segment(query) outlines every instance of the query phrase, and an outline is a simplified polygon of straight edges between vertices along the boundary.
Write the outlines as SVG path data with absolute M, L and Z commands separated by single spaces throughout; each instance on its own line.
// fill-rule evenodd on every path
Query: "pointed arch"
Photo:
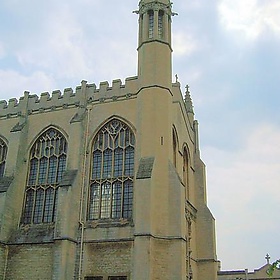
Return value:
M 0 177 L 1 179 L 4 175 L 6 162 L 8 147 L 6 143 L 2 137 L 0 137 Z
M 30 150 L 29 163 L 26 186 L 25 197 L 22 219 L 22 223 L 29 224 L 50 223 L 55 221 L 56 214 L 57 194 L 59 184 L 62 179 L 62 175 L 66 168 L 67 148 L 67 141 L 63 134 L 53 126 L 43 129 L 43 131 L 34 142 Z
M 51 129 L 53 129 L 57 131 L 66 139 L 68 139 L 69 136 L 68 135 L 65 130 L 61 127 L 57 125 L 51 124 L 46 127 L 45 127 L 34 136 L 34 138 L 29 145 L 28 148 L 29 152 L 31 150 L 35 143 L 38 139 L 40 137 L 46 132 Z
M 132 219 L 133 195 L 134 166 L 135 135 L 129 126 L 124 122 L 114 117 L 101 127 L 95 136 L 92 142 L 91 157 L 91 169 L 88 208 L 88 220 L 105 219 L 119 219 L 123 218 L 128 219 Z
M 96 136 L 100 130 L 110 122 L 114 120 L 120 121 L 120 122 L 125 124 L 134 134 L 135 136 L 136 132 L 136 129 L 134 125 L 131 122 L 119 115 L 115 115 L 117 114 L 113 115 L 112 115 L 108 118 L 99 124 L 95 130 L 94 131 L 93 135 L 89 137 L 90 139 L 89 138 L 88 150 L 91 150 L 92 148 L 92 143 L 96 137 Z

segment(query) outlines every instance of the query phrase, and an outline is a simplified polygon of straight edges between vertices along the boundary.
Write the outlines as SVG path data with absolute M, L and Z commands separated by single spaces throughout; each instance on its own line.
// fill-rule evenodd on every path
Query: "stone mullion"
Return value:
M 154 32 L 153 30 L 154 34 L 153 38 L 158 39 L 159 37 L 159 32 L 158 27 L 159 21 L 158 19 L 159 15 L 159 11 L 160 10 L 156 9 L 154 11 L 154 26 L 153 24 Z
M 169 43 L 171 43 L 170 40 L 169 31 L 168 33 L 169 27 L 169 15 L 165 12 L 164 11 L 163 20 L 163 40 L 164 40 Z
M 141 41 L 139 41 L 140 44 L 148 39 L 149 35 L 149 30 L 148 25 L 149 27 L 148 19 L 149 21 L 148 16 L 148 14 L 146 13 L 143 14 L 142 25 L 142 37 Z

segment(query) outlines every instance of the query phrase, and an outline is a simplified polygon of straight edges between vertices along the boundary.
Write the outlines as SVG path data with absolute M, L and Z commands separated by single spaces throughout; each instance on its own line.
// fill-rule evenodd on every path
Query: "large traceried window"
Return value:
M 92 162 L 92 169 L 90 181 L 90 191 L 89 196 L 88 219 L 90 220 L 101 219 L 128 219 L 132 218 L 133 196 L 134 162 L 134 156 L 135 138 L 133 133 L 129 127 L 119 120 L 112 120 L 103 127 L 96 136 L 93 141 Z
M 7 154 L 7 146 L 5 142 L 0 138 L 0 177 L 1 179 L 4 175 L 5 166 Z
M 55 221 L 56 214 L 57 194 L 58 186 L 61 181 L 63 172 L 65 171 L 66 165 L 67 143 L 65 137 L 60 132 L 53 128 L 50 128 L 40 136 L 32 147 L 30 154 L 29 169 L 25 194 L 25 201 L 22 219 L 22 223 L 29 224 L 50 223 Z

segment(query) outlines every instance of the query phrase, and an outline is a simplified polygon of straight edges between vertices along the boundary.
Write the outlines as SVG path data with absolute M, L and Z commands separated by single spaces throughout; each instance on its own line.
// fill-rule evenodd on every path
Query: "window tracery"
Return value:
M 65 137 L 60 132 L 53 128 L 50 128 L 40 136 L 31 148 L 29 165 L 29 169 L 25 194 L 25 200 L 22 221 L 25 224 L 34 224 L 54 222 L 56 214 L 57 194 L 58 187 L 66 167 L 67 143 Z
M 128 126 L 118 120 L 112 120 L 102 128 L 96 136 L 93 142 L 92 161 L 92 169 L 90 181 L 90 191 L 89 196 L 88 219 L 90 220 L 101 219 L 129 219 L 132 217 L 133 195 L 134 163 L 134 156 L 135 138 L 133 133 Z
M 7 152 L 7 146 L 5 142 L 0 138 L 0 177 L 1 179 L 4 175 L 5 166 L 6 162 Z

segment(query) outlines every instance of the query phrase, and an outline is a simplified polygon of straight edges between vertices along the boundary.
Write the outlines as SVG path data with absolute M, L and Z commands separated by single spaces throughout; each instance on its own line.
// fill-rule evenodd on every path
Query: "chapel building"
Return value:
M 0 279 L 9 280 L 51 280 L 77 279 L 92 280 L 186 280 L 216 280 L 218 267 L 215 239 L 215 221 L 207 206 L 205 174 L 205 167 L 200 157 L 198 134 L 198 123 L 194 118 L 192 101 L 187 88 L 184 99 L 179 81 L 172 83 L 171 19 L 174 14 L 170 0 L 141 0 L 137 13 L 139 17 L 138 76 L 126 78 L 124 85 L 120 80 L 114 80 L 110 86 L 108 82 L 101 82 L 99 86 L 82 81 L 74 90 L 67 88 L 62 92 L 43 93 L 39 96 L 27 92 L 18 100 L 0 101 Z

